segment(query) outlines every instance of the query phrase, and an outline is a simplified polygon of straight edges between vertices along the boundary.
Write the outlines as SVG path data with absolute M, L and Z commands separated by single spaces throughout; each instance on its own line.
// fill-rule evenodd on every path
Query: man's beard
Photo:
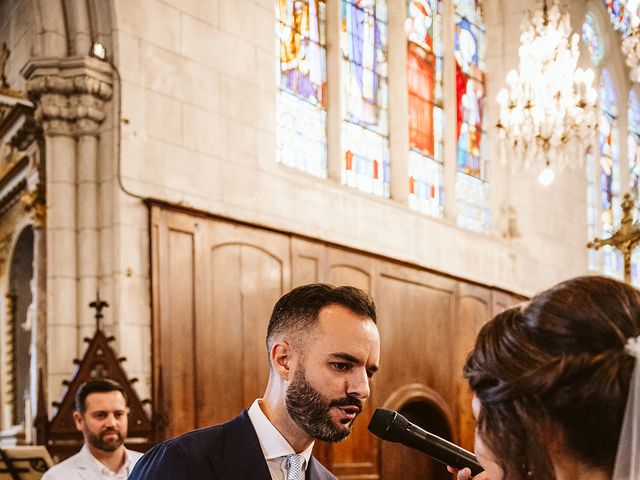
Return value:
M 287 390 L 285 401 L 288 412 L 297 425 L 313 438 L 331 442 L 338 442 L 344 439 L 351 433 L 353 421 L 349 421 L 344 424 L 336 424 L 330 414 L 331 407 L 348 406 L 358 407 L 359 412 L 362 408 L 362 402 L 359 398 L 348 395 L 343 398 L 335 400 L 328 400 L 308 382 L 301 366 L 296 372 L 292 381 Z
M 85 433 L 88 441 L 92 446 L 100 450 L 108 452 L 112 452 L 116 450 L 124 443 L 124 438 L 120 431 L 115 430 L 107 430 L 99 434 L 99 436 L 94 435 L 93 433 L 87 430 Z M 103 437 L 111 433 L 115 433 L 118 437 L 113 437 L 105 441 Z

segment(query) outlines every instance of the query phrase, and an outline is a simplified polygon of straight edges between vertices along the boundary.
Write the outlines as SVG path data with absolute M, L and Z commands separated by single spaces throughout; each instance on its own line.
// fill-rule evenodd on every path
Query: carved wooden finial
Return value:
M 90 303 L 88 307 L 94 308 L 96 311 L 95 317 L 96 321 L 96 328 L 98 331 L 102 331 L 102 320 L 103 318 L 102 309 L 110 305 L 105 301 L 101 300 L 99 292 L 99 288 L 96 293 L 96 300 Z
M 0 52 L 0 89 L 5 89 L 9 87 L 7 82 L 5 68 L 6 68 L 6 64 L 10 55 L 10 51 L 7 47 L 6 43 L 3 43 Z

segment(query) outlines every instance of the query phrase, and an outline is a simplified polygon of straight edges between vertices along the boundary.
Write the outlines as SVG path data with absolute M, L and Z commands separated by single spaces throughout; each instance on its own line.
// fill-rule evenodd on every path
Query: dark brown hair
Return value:
M 344 306 L 360 316 L 368 318 L 376 322 L 376 309 L 374 301 L 368 293 L 360 289 L 349 286 L 337 286 L 321 283 L 316 283 L 302 286 L 295 288 L 280 298 L 274 307 L 270 320 L 267 333 L 267 348 L 270 349 L 273 342 L 278 337 L 284 334 L 299 334 L 309 330 L 317 321 L 320 310 L 324 307 L 335 304 Z
M 84 414 L 86 410 L 86 400 L 88 396 L 93 393 L 107 393 L 113 391 L 119 391 L 127 402 L 127 397 L 123 387 L 117 382 L 113 380 L 105 378 L 96 378 L 83 383 L 78 389 L 75 396 L 75 406 L 77 411 Z
M 555 479 L 548 449 L 549 429 L 558 432 L 566 451 L 579 461 L 594 468 L 612 473 L 634 360 L 624 349 L 627 339 L 640 335 L 640 292 L 628 285 L 610 278 L 598 276 L 573 278 L 537 295 L 527 303 L 509 309 L 495 317 L 482 328 L 465 366 L 464 373 L 481 404 L 478 425 L 478 431 L 504 470 L 505 480 L 516 480 L 530 478 Z

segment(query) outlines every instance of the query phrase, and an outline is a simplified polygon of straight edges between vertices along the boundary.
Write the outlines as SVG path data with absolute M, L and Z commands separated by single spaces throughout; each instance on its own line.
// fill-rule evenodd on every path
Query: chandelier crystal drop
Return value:
M 595 142 L 598 116 L 597 105 L 598 95 L 593 86 L 594 74 L 592 70 L 577 68 L 579 53 L 579 35 L 571 32 L 569 13 L 561 14 L 556 0 L 548 9 L 546 1 L 523 23 L 519 53 L 519 71 L 511 70 L 507 76 L 507 87 L 502 89 L 496 98 L 500 106 L 498 127 L 502 159 L 513 167 L 521 165 L 539 172 L 546 168 L 562 167 L 579 159 L 581 163 L 587 151 Z

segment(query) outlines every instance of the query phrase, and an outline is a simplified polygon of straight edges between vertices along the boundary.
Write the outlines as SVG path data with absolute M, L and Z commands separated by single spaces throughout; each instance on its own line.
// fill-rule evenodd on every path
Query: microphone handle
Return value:
M 413 433 L 405 435 L 405 444 L 423 452 L 442 463 L 456 468 L 460 470 L 466 467 L 470 469 L 473 475 L 477 475 L 484 470 L 477 460 L 476 456 L 472 453 L 448 441 L 430 433 L 413 424 L 409 423 L 405 431 Z M 418 441 L 417 436 L 427 441 Z

